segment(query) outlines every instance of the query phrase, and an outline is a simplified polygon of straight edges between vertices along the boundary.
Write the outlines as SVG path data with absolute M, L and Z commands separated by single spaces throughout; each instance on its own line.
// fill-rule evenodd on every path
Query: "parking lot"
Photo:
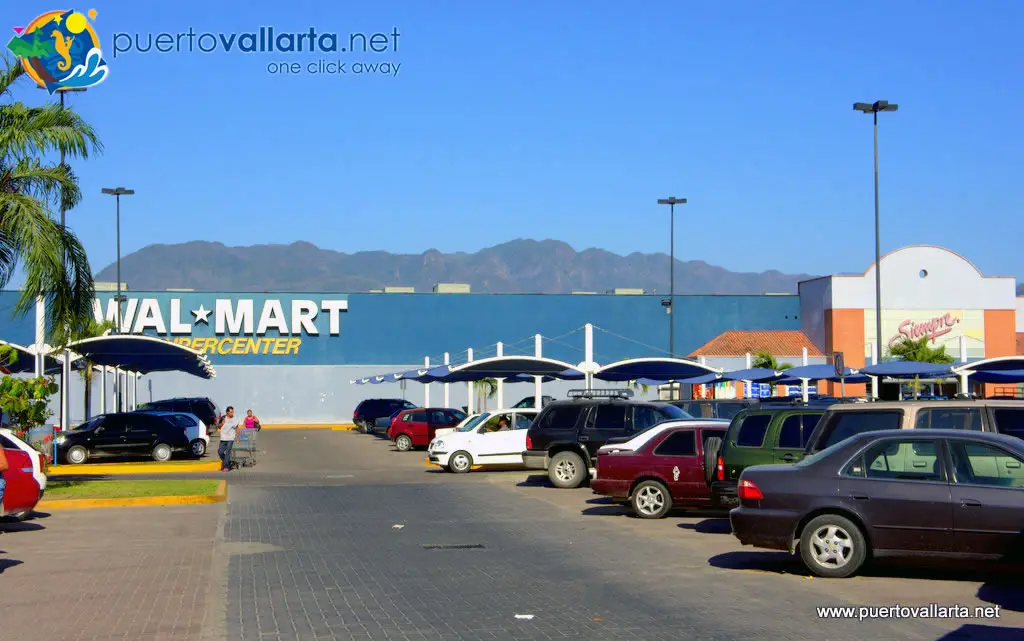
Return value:
M 395 453 L 390 442 L 374 436 L 326 430 L 264 431 L 260 465 L 231 473 L 229 503 L 218 506 L 111 509 L 50 514 L 0 533 L 0 581 L 6 588 L 2 638 L 11 640 L 116 639 L 418 639 L 823 639 L 1020 639 L 1024 633 L 1024 595 L 1018 567 L 983 573 L 962 566 L 924 567 L 886 564 L 846 580 L 811 579 L 801 564 L 785 554 L 744 549 L 729 532 L 728 520 L 719 514 L 674 514 L 657 521 L 635 519 L 628 510 L 597 497 L 588 489 L 560 490 L 549 487 L 544 477 L 518 471 L 445 474 L 425 464 L 423 452 Z M 999 606 L 999 618 L 852 619 L 819 617 L 819 606 L 922 606 L 934 603 L 944 606 Z

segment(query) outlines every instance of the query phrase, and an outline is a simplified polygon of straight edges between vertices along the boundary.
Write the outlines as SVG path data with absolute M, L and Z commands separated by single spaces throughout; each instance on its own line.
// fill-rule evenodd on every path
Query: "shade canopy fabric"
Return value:
M 672 358 L 637 358 L 615 362 L 599 368 L 594 374 L 595 378 L 606 381 L 624 381 L 646 379 L 654 381 L 665 381 L 686 379 L 711 373 L 717 373 L 721 370 L 694 361 Z
M 434 368 L 414 378 L 421 382 L 471 382 L 489 378 L 507 379 L 517 377 L 549 376 L 555 378 L 566 376 L 583 378 L 583 374 L 567 363 L 549 358 L 526 356 L 498 356 L 456 365 L 444 365 Z
M 855 384 L 866 383 L 872 380 L 868 376 L 858 373 L 850 368 L 844 368 L 844 377 L 836 376 L 834 365 L 828 364 L 815 364 L 790 368 L 782 371 L 784 377 L 775 382 L 782 384 L 802 384 L 801 379 L 814 380 L 824 380 L 836 382 L 843 380 L 847 383 Z
M 748 369 L 737 370 L 723 373 L 722 378 L 726 380 L 739 381 L 762 382 L 774 382 L 784 377 L 783 373 L 767 368 L 750 368 Z
M 136 335 L 107 335 L 74 342 L 67 347 L 96 364 L 144 374 L 160 371 L 180 371 L 202 378 L 213 378 L 216 374 L 211 362 L 202 354 L 188 347 L 150 336 Z
M 0 340 L 0 345 L 10 346 L 15 352 L 18 358 L 13 362 L 5 364 L 4 368 L 11 374 L 18 374 L 33 373 L 35 369 L 35 355 L 28 347 Z M 63 352 L 58 352 L 51 355 L 44 356 L 44 375 L 56 375 L 62 373 Z M 85 369 L 86 363 L 82 359 L 72 360 L 72 370 Z M 72 354 L 72 359 L 76 355 Z
M 938 364 L 909 361 L 890 361 L 876 364 L 859 369 L 860 374 L 897 378 L 912 378 L 916 377 L 927 378 L 944 378 L 953 375 L 951 364 Z
M 972 372 L 989 372 L 1012 371 L 1024 370 L 1024 356 L 1007 356 L 984 359 L 966 363 L 955 367 L 957 371 L 968 370 Z
M 988 383 L 1024 383 L 1024 368 L 1017 370 L 998 370 L 994 371 L 986 370 L 971 372 L 969 378 L 969 382 Z
M 683 384 L 696 385 L 711 384 L 723 381 L 724 380 L 721 374 L 714 373 L 710 373 L 704 375 L 677 381 L 678 383 Z

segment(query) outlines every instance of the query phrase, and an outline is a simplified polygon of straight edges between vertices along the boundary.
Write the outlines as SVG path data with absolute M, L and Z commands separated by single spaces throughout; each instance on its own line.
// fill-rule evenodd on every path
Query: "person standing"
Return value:
M 218 455 L 222 462 L 222 472 L 228 472 L 231 468 L 231 453 L 236 436 L 238 427 L 241 422 L 239 418 L 235 417 L 233 407 L 229 406 L 226 410 L 226 414 L 221 419 L 219 423 L 219 434 L 220 442 L 218 448 Z
M 254 415 L 252 409 L 247 410 L 247 415 L 244 420 L 244 427 L 247 429 L 254 429 L 259 430 L 261 426 L 259 419 Z

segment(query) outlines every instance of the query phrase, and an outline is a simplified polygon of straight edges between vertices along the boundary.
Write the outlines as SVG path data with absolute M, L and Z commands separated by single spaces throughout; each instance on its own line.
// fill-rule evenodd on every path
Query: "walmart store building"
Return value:
M 493 355 L 500 340 L 505 354 L 534 354 L 534 334 L 543 335 L 543 355 L 575 364 L 584 360 L 583 325 L 594 324 L 594 357 L 599 364 L 632 357 L 666 355 L 669 321 L 662 295 L 600 294 L 557 295 L 444 293 L 322 293 L 161 292 L 127 291 L 123 309 L 123 331 L 161 337 L 206 353 L 217 370 L 216 379 L 205 380 L 178 373 L 157 373 L 141 378 L 138 401 L 179 396 L 209 396 L 222 407 L 251 408 L 267 423 L 337 423 L 349 421 L 358 401 L 369 396 L 403 396 L 422 404 L 425 390 L 421 384 L 351 385 L 351 381 L 368 376 L 423 367 L 425 357 L 440 365 L 447 351 L 451 363 L 465 362 L 470 347 L 476 360 Z M 844 350 L 849 367 L 862 366 L 873 359 L 874 266 L 862 274 L 831 276 L 801 283 L 798 295 L 694 295 L 675 297 L 675 353 L 702 355 L 709 364 L 734 369 L 746 348 L 804 345 L 811 363 L 823 362 L 834 349 Z M 907 333 L 934 335 L 933 341 L 948 344 L 953 355 L 966 340 L 972 358 L 1013 355 L 1017 350 L 1019 303 L 1015 296 L 1015 278 L 983 276 L 967 259 L 938 247 L 908 247 L 889 254 L 882 259 L 883 331 L 887 342 Z M 34 343 L 34 318 L 10 318 L 19 292 L 1 292 L 0 297 L 0 339 L 25 346 Z M 115 318 L 114 292 L 99 292 L 94 311 L 99 319 Z M 83 387 L 77 374 L 71 390 L 71 423 L 83 419 Z M 506 385 L 504 398 L 509 404 L 533 393 L 532 384 Z M 466 385 L 449 385 L 451 406 L 466 406 Z M 546 383 L 545 393 L 558 396 L 579 383 Z M 442 384 L 430 385 L 433 405 L 442 401 Z M 94 383 L 92 408 L 99 408 L 99 378 Z M 794 361 L 800 354 L 774 352 L 778 358 Z

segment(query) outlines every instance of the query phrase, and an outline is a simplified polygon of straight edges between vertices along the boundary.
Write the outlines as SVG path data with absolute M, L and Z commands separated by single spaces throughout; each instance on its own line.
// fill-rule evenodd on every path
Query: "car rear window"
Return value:
M 536 422 L 539 429 L 567 429 L 575 426 L 584 408 L 582 405 L 565 405 L 561 406 L 553 406 L 548 409 L 540 420 Z
M 843 441 L 852 436 L 866 432 L 899 429 L 902 421 L 902 410 L 874 410 L 866 411 L 833 412 L 830 417 L 824 419 L 825 423 L 821 435 L 814 445 L 814 449 L 823 449 Z
M 772 416 L 768 414 L 752 414 L 742 418 L 737 432 L 736 441 L 736 445 L 740 447 L 762 447 Z
M 167 417 L 174 425 L 185 428 L 197 425 L 196 420 L 186 415 L 178 414 Z
M 693 430 L 680 430 L 672 433 L 661 442 L 655 449 L 654 454 L 662 456 L 689 456 L 696 455 L 696 436 Z
M 1011 436 L 1024 439 L 1024 408 L 995 408 L 993 412 L 994 421 L 998 432 Z
M 915 422 L 915 429 L 950 429 L 982 431 L 982 408 L 977 408 L 932 408 L 919 410 Z
M 742 411 L 748 407 L 746 403 L 719 403 L 717 407 L 718 413 L 718 418 L 731 420 L 733 418 Z
M 620 430 L 624 427 L 627 407 L 626 405 L 618 404 L 602 404 L 597 407 L 594 423 L 594 429 L 599 430 Z

